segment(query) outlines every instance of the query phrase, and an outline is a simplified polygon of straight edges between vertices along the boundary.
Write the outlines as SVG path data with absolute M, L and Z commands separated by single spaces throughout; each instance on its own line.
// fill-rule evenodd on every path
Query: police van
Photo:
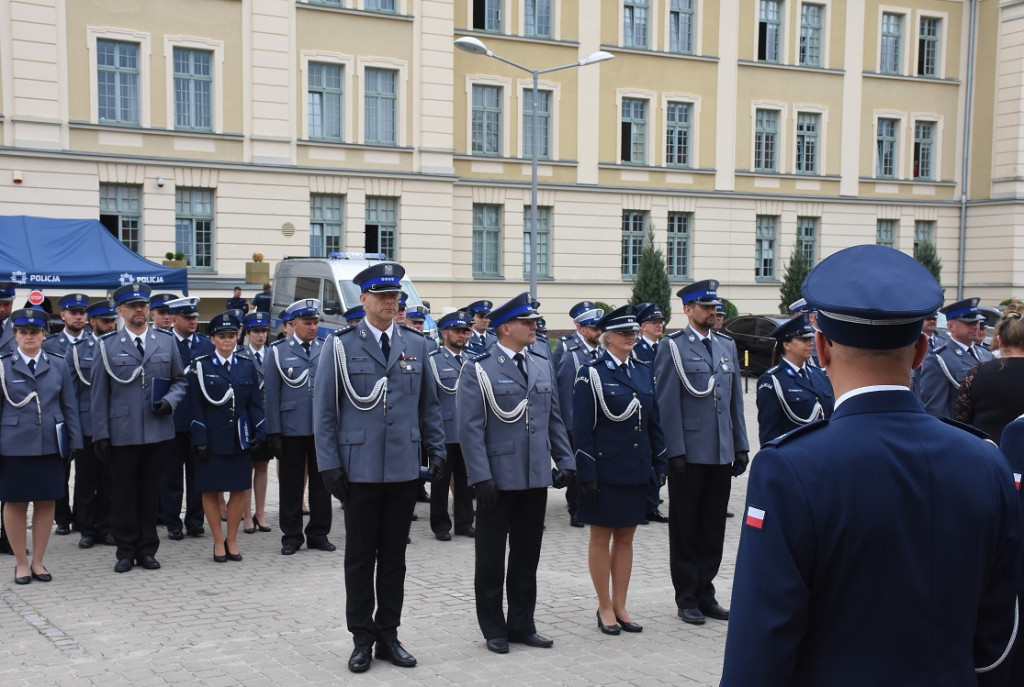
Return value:
M 388 260 L 384 253 L 339 253 L 335 252 L 326 257 L 287 257 L 276 264 L 273 279 L 271 315 L 271 340 L 280 331 L 282 311 L 295 301 L 308 298 L 320 299 L 322 307 L 318 336 L 325 337 L 333 331 L 346 325 L 343 315 L 349 308 L 359 305 L 360 288 L 351 280 L 359 273 L 372 264 Z M 401 280 L 401 288 L 408 295 L 407 306 L 424 304 L 411 280 L 407 276 Z M 437 326 L 428 314 L 424 332 L 435 330 Z

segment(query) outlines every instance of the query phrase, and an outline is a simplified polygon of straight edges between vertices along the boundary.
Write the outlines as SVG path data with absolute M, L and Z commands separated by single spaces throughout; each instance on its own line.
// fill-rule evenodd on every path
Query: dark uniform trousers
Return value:
M 485 638 L 521 638 L 537 632 L 533 621 L 536 599 L 536 572 L 541 552 L 547 496 L 547 488 L 499 491 L 497 505 L 490 509 L 478 509 L 476 522 L 475 555 L 475 588 L 478 622 Z M 507 589 L 508 610 L 507 621 L 503 613 L 502 589 Z M 505 568 L 506 539 L 508 543 L 507 576 Z
M 95 457 L 91 437 L 84 437 L 84 450 L 75 460 L 74 511 L 74 518 L 77 528 L 82 535 L 101 539 L 109 533 L 111 500 L 110 495 L 110 483 L 111 477 L 108 465 L 101 462 Z
M 183 496 L 185 500 L 184 527 L 189 530 L 195 530 L 203 527 L 205 517 L 202 505 L 201 494 L 197 491 L 195 482 L 196 458 L 192 453 L 191 434 L 186 431 L 176 433 L 162 461 L 160 507 L 165 519 L 165 523 L 169 532 L 182 531 L 181 507 Z M 182 482 L 183 468 L 185 477 L 184 486 Z
M 320 477 L 313 436 L 289 436 L 282 436 L 282 453 L 279 468 L 280 511 L 280 525 L 282 532 L 282 544 L 290 542 L 300 546 L 304 543 L 302 521 L 303 482 L 308 467 L 309 521 L 305 528 L 305 542 L 317 542 L 326 539 L 332 525 L 331 498 Z
M 464 532 L 473 525 L 473 490 L 469 485 L 460 443 L 446 443 L 447 458 L 443 465 L 441 475 L 431 486 L 430 526 L 434 533 L 449 532 L 453 526 L 448 511 L 448 486 L 454 476 L 454 524 L 456 532 Z
M 715 602 L 715 591 L 712 581 L 718 572 L 723 552 L 727 509 L 731 485 L 732 465 L 688 464 L 683 479 L 669 477 L 670 563 L 671 576 L 676 595 L 676 604 L 679 609 L 693 608 Z
M 54 522 L 59 526 L 66 526 L 70 527 L 72 523 L 76 521 L 72 511 L 69 488 L 69 484 L 72 467 L 71 461 L 66 461 L 64 465 L 65 476 L 64 481 L 64 495 L 55 501 Z M 75 508 L 77 511 L 78 505 L 76 500 Z
M 406 571 L 405 551 L 418 489 L 418 480 L 400 482 L 366 483 L 351 483 L 344 511 L 346 535 L 344 561 L 346 593 L 346 621 L 356 646 L 397 639 L 404 598 L 404 583 Z M 373 573 L 376 566 L 376 581 Z
M 117 496 L 111 500 L 110 530 L 117 544 L 117 559 L 139 560 L 146 555 L 155 555 L 160 543 L 156 528 L 156 523 L 160 492 L 161 467 L 167 452 L 172 450 L 172 440 L 151 444 L 112 446 L 109 465 L 111 478 L 111 494 Z

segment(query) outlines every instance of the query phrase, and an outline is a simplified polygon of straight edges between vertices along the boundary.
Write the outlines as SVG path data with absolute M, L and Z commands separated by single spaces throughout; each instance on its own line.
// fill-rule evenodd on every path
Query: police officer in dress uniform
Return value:
M 14 350 L 16 343 L 14 337 L 14 332 L 9 319 L 13 306 L 15 295 L 16 284 L 9 282 L 0 282 L 0 354 Z M 0 553 L 12 554 L 13 552 L 8 541 L 2 518 L 2 504 L 0 504 Z
M 639 333 L 632 351 L 632 358 L 650 365 L 653 369 L 657 348 L 664 333 L 665 325 L 665 320 L 663 312 L 659 304 L 647 302 L 635 306 L 637 323 L 639 327 Z M 652 522 L 668 523 L 668 518 L 660 512 L 661 501 L 660 490 L 662 483 L 661 478 L 652 467 L 650 474 L 650 480 L 648 492 L 648 506 L 646 522 Z
M 721 563 L 730 480 L 745 470 L 749 448 L 743 410 L 742 387 L 733 344 L 710 332 L 716 313 L 718 281 L 712 279 L 692 283 L 679 291 L 689 323 L 686 327 L 664 338 L 658 349 L 655 363 L 656 393 L 669 459 L 669 513 L 670 567 L 679 617 L 689 624 L 704 624 L 705 616 L 726 621 L 730 613 L 717 602 L 713 582 Z
M 137 563 L 146 569 L 157 569 L 161 565 L 154 556 L 160 544 L 156 529 L 161 469 L 165 454 L 171 450 L 175 434 L 172 413 L 178 405 L 185 402 L 186 386 L 184 369 L 173 336 L 168 332 L 148 326 L 149 286 L 135 282 L 115 290 L 113 299 L 124 322 L 124 328 L 101 337 L 98 344 L 99 358 L 92 368 L 91 402 L 93 427 L 93 448 L 99 460 L 109 462 L 111 477 L 111 531 L 117 544 L 115 572 L 127 572 Z
M 150 296 L 150 316 L 154 327 L 167 331 L 171 331 L 174 320 L 169 308 L 168 303 L 178 299 L 178 295 L 171 293 L 161 293 Z
M 292 334 L 269 347 L 265 363 L 264 383 L 266 420 L 270 452 L 279 458 L 280 525 L 282 532 L 282 555 L 292 555 L 303 545 L 302 500 L 306 471 L 315 476 L 318 470 L 316 444 L 314 440 L 314 410 L 313 399 L 318 365 L 325 341 L 317 336 L 321 305 L 319 299 L 302 299 L 289 305 L 285 314 L 293 329 Z M 308 502 L 310 514 L 304 533 L 307 548 L 333 552 L 336 548 L 328 539 L 332 524 L 330 495 L 320 479 L 308 479 Z
M 1002 660 L 1015 628 L 1015 598 L 1021 585 L 1021 508 L 1011 472 L 999 450 L 966 428 L 929 417 L 908 387 L 911 368 L 921 363 L 929 347 L 921 323 L 942 301 L 942 290 L 927 270 L 906 254 L 884 246 L 860 245 L 840 251 L 820 262 L 804 281 L 802 293 L 818 313 L 817 348 L 837 395 L 833 416 L 771 440 L 758 454 L 748 483 L 747 502 L 737 560 L 722 682 L 723 687 L 911 685 L 1008 685 L 1008 663 Z
M 345 558 L 346 620 L 355 645 L 347 666 L 353 673 L 369 670 L 374 642 L 377 656 L 401 667 L 415 667 L 416 661 L 397 638 L 404 596 L 405 554 L 420 473 L 421 445 L 425 445 L 430 463 L 428 473 L 436 490 L 447 488 L 439 482 L 445 458 L 443 419 L 436 385 L 425 369 L 430 351 L 426 338 L 418 330 L 395 323 L 403 267 L 396 262 L 380 262 L 354 276 L 367 317 L 358 324 L 337 330 L 327 338 L 315 389 L 314 412 L 319 467 L 325 485 L 345 504 Z
M 446 459 L 436 487 L 431 488 L 430 524 L 436 538 L 441 541 L 449 541 L 451 537 L 452 522 L 448 513 L 448 484 L 452 480 L 454 506 L 455 534 L 470 537 L 476 536 L 473 524 L 473 493 L 468 483 L 463 455 L 458 439 L 458 431 L 456 423 L 456 398 L 459 376 L 468 353 L 465 347 L 472 331 L 467 311 L 457 311 L 444 316 L 437 322 L 444 345 L 431 352 L 427 362 L 427 366 L 437 387 L 437 394 L 441 404 L 445 435 Z
M 937 324 L 938 310 L 925 318 L 923 332 L 928 338 L 930 352 L 948 343 L 949 339 L 937 331 Z
M 526 350 L 534 342 L 535 320 L 539 318 L 528 293 L 523 293 L 489 313 L 499 340 L 491 350 L 467 362 L 458 383 L 456 420 L 470 484 L 475 488 L 477 503 L 475 586 L 478 621 L 489 651 L 507 654 L 510 642 L 545 648 L 553 646 L 553 640 L 537 632 L 534 617 L 536 598 L 536 573 L 542 540 L 548 487 L 552 485 L 552 458 L 559 469 L 554 482 L 560 488 L 576 470 L 550 368 L 543 359 Z M 503 589 L 507 584 L 508 618 L 502 609 Z M 507 576 L 505 569 L 506 540 L 508 544 Z
M 110 533 L 110 474 L 108 465 L 97 460 L 92 444 L 91 381 L 93 367 L 101 363 L 98 357 L 98 338 L 116 329 L 117 312 L 111 301 L 105 299 L 89 305 L 86 310 L 90 332 L 78 340 L 66 356 L 77 396 L 80 425 L 82 430 L 84 446 L 82 453 L 75 459 L 74 518 L 80 536 L 79 547 L 84 549 L 91 548 L 97 541 L 109 545 L 117 545 Z
M 1024 415 L 1006 425 L 1000 439 L 999 449 L 1008 459 L 1017 490 L 1024 510 L 1024 490 L 1021 489 L 1024 472 Z M 1024 634 L 1018 630 L 1013 651 L 1007 660 L 1012 662 L 1008 684 L 1013 685 L 1019 685 L 1024 684 Z M 1018 616 L 1024 616 L 1024 581 L 1018 596 Z
M 553 370 L 557 373 L 558 368 L 562 354 L 570 347 L 574 345 L 581 345 L 585 342 L 583 336 L 579 331 L 579 325 L 574 322 L 578 315 L 585 312 L 598 309 L 594 302 L 585 300 L 578 303 L 571 307 L 569 311 L 569 315 L 573 320 L 576 328 L 576 332 L 559 338 L 552 350 L 552 360 Z
M 268 484 L 268 471 L 270 456 L 268 449 L 249 453 L 252 460 L 252 500 L 247 496 L 243 519 L 246 534 L 254 533 L 257 529 L 262 532 L 268 532 L 272 529 L 266 524 L 265 513 L 266 495 Z M 269 312 L 257 309 L 245 315 L 242 321 L 248 344 L 239 344 L 237 351 L 255 363 L 261 403 L 264 395 L 264 363 L 268 350 L 266 343 L 269 332 L 270 322 Z M 255 511 L 251 510 L 253 499 L 255 503 Z
M 763 444 L 796 428 L 831 415 L 834 403 L 831 384 L 822 370 L 810 364 L 815 329 L 809 325 L 804 314 L 800 314 L 777 327 L 770 335 L 777 340 L 774 357 L 776 364 L 758 378 L 756 397 L 759 428 L 759 443 Z
M 916 390 L 927 412 L 936 417 L 953 417 L 960 384 L 968 371 L 979 362 L 986 362 L 993 359 L 992 352 L 974 344 L 980 323 L 985 318 L 978 308 L 979 298 L 968 298 L 939 309 L 946 316 L 950 339 L 948 343 L 935 349 L 925 358 L 915 379 Z
M 490 349 L 497 341 L 495 335 L 487 330 L 490 326 L 489 313 L 493 306 L 492 302 L 488 300 L 478 300 L 468 305 L 464 310 L 472 316 L 472 332 L 470 340 L 467 344 L 467 349 L 470 353 L 477 354 L 482 353 Z
M 361 304 L 352 307 L 346 310 L 343 315 L 343 318 L 348 325 L 357 325 L 365 316 L 365 312 Z
M 813 330 L 817 330 L 816 321 L 816 314 L 813 307 L 811 307 L 803 297 L 789 304 L 788 308 L 792 316 L 801 315 L 805 315 L 808 324 Z M 813 343 L 811 357 L 806 363 L 816 368 L 822 369 L 819 361 L 816 344 Z

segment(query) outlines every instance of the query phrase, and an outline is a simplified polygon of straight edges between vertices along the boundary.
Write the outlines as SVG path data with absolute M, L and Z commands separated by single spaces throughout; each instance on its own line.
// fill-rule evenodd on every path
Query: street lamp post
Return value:
M 538 104 L 539 96 L 538 85 L 539 75 L 582 66 L 613 59 L 614 55 L 604 51 L 594 52 L 583 60 L 577 62 L 540 70 L 530 68 L 491 52 L 482 41 L 472 37 L 463 37 L 455 41 L 455 47 L 472 54 L 488 56 L 532 74 L 531 109 L 531 220 L 528 232 L 530 246 L 529 261 L 530 296 L 536 299 L 538 290 L 537 277 L 538 251 L 537 235 L 538 219 L 538 163 L 539 157 L 538 134 Z

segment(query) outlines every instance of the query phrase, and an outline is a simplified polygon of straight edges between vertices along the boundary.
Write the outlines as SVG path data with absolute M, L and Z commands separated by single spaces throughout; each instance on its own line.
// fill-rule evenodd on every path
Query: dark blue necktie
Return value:
M 36 360 L 34 359 L 30 359 L 28 363 L 29 370 L 33 377 L 35 376 L 36 364 Z

